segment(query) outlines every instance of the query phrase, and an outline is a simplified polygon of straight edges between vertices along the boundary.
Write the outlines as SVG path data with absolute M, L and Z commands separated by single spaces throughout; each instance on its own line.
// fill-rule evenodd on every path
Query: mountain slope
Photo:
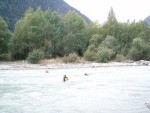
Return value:
M 150 26 L 150 16 L 148 16 L 148 17 L 143 20 L 148 24 L 149 28 Z
M 9 26 L 9 29 L 12 30 L 14 29 L 15 24 L 18 19 L 22 17 L 25 11 L 30 7 L 33 7 L 31 8 L 35 9 L 40 6 L 43 11 L 47 10 L 49 7 L 51 11 L 56 11 L 61 15 L 63 16 L 64 15 L 69 11 L 74 11 L 80 14 L 87 22 L 87 23 L 91 23 L 91 20 L 89 18 L 82 14 L 77 10 L 69 5 L 63 0 L 1 0 L 0 3 L 0 16 L 2 16 L 7 22 Z

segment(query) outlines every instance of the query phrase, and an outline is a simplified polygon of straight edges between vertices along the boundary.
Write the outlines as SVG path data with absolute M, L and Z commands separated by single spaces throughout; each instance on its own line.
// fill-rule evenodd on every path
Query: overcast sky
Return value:
M 112 7 L 115 13 L 116 17 L 119 22 L 127 22 L 128 18 L 131 21 L 135 20 L 137 21 L 145 19 L 146 17 L 150 15 L 150 0 L 63 0 L 65 1 L 72 6 L 77 9 L 82 13 L 89 17 L 92 21 L 94 21 L 98 20 L 100 24 L 107 20 L 108 13 L 110 9 L 110 7 Z

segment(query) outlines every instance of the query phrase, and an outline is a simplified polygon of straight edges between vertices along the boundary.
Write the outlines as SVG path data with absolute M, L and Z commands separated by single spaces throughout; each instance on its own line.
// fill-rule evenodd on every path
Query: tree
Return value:
M 109 19 L 104 23 L 103 28 L 105 29 L 105 33 L 106 33 L 104 37 L 106 37 L 108 35 L 114 36 L 114 38 L 117 32 L 117 28 L 118 24 L 117 20 L 115 16 L 115 14 L 113 10 L 113 8 L 110 9 L 107 19 Z
M 111 7 L 109 12 L 108 15 L 108 20 L 112 20 L 112 21 L 116 20 L 115 13 L 112 7 Z
M 93 34 L 91 39 L 90 40 L 90 45 L 94 45 L 97 49 L 98 47 L 102 42 L 103 40 L 103 36 L 99 34 Z
M 28 55 L 30 53 L 35 49 L 42 49 L 44 52 L 45 57 L 48 57 L 53 55 L 55 51 L 56 41 L 59 36 L 60 33 L 59 28 L 59 15 L 55 13 L 51 13 L 50 11 L 44 12 L 39 8 L 35 11 L 31 8 L 28 10 L 27 10 L 23 18 L 19 20 L 16 24 L 14 33 L 14 37 L 12 39 L 10 44 L 11 46 L 11 50 L 12 56 L 16 59 L 25 59 Z M 51 51 L 52 49 L 52 53 Z
M 11 37 L 11 33 L 8 29 L 7 23 L 5 21 L 1 16 L 0 18 L 0 55 L 3 54 L 9 53 L 8 52 L 8 43 Z
M 131 58 L 131 59 L 136 60 L 145 60 L 143 59 L 147 60 L 150 60 L 150 49 L 149 45 L 145 42 L 144 41 L 144 40 L 140 38 L 136 38 L 133 40 L 133 44 L 129 54 Z
M 117 44 L 117 39 L 112 36 L 108 35 L 102 43 L 102 46 L 105 46 L 111 49 L 114 49 L 115 51 L 115 47 L 116 47 L 118 43 Z
M 62 29 L 61 27 L 62 31 L 63 43 L 64 51 L 65 55 L 68 55 L 70 53 L 75 52 L 79 54 L 79 55 L 83 55 L 84 52 L 87 44 L 87 39 L 85 30 L 86 26 L 85 22 L 84 21 L 81 16 L 80 17 L 77 13 L 73 12 L 68 12 L 64 17 L 62 21 Z
M 99 47 L 97 50 L 96 57 L 96 61 L 100 62 L 104 62 L 105 63 L 111 60 L 113 59 L 111 58 L 113 58 L 115 53 L 114 52 L 113 50 L 106 47 Z
M 62 56 L 67 55 L 74 52 L 81 56 L 82 56 L 87 46 L 87 39 L 86 24 L 81 16 L 74 12 L 69 12 L 61 19 L 60 15 L 56 12 L 52 12 L 48 9 L 45 13 L 39 8 L 35 11 L 31 8 L 27 10 L 23 18 L 22 18 L 18 21 L 17 22 L 15 28 L 14 35 L 10 42 L 10 46 L 12 55 L 15 59 L 25 59 L 28 55 L 30 53 L 35 49 L 42 49 L 44 52 L 45 58 L 52 57 Z
M 62 50 L 63 52 L 62 47 L 62 43 L 63 45 L 62 38 L 60 36 L 60 25 L 61 25 L 60 23 L 61 19 L 60 15 L 56 12 L 52 12 L 49 10 L 48 9 L 45 13 L 46 18 L 49 22 L 50 23 L 50 27 L 49 31 L 50 29 L 50 34 L 49 34 L 51 37 L 51 43 L 48 49 L 48 51 L 52 58 L 53 57 L 57 57 L 55 56 L 60 55 L 61 57 L 62 53 Z

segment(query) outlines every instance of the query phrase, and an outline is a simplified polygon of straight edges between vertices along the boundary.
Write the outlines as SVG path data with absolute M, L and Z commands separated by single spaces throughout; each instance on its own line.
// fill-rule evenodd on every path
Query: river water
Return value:
M 145 102 L 150 102 L 150 66 L 128 66 L 126 67 L 111 67 L 89 68 L 83 68 L 65 69 L 49 70 L 49 73 L 45 73 L 45 70 L 0 70 L 0 113 L 150 113 L 150 110 L 145 106 Z M 69 81 L 63 83 L 63 75 L 65 74 L 69 77 Z M 84 76 L 84 72 L 88 74 L 88 76 Z

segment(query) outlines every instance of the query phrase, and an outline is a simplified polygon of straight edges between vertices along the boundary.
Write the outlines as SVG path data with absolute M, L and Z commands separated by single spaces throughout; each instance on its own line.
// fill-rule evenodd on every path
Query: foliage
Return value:
M 34 49 L 38 49 L 42 48 L 44 50 L 44 54 L 45 58 L 51 58 L 59 56 L 69 55 L 71 53 L 75 52 L 79 54 L 81 56 L 83 55 L 85 50 L 86 50 L 86 46 L 88 41 L 86 37 L 87 35 L 85 31 L 86 25 L 84 21 L 81 16 L 74 12 L 69 12 L 61 19 L 59 14 L 56 12 L 52 12 L 48 9 L 45 13 L 39 8 L 35 11 L 31 8 L 27 10 L 23 18 L 17 22 L 15 28 L 14 35 L 10 42 L 10 50 L 13 57 L 13 58 L 18 59 L 24 59 L 27 57 L 28 53 L 32 52 Z
M 108 21 L 109 19 L 112 20 L 116 20 L 115 13 L 112 7 L 111 7 L 109 12 L 108 15 Z
M 44 56 L 44 54 L 42 50 L 33 50 L 33 52 L 31 54 L 30 52 L 27 58 L 27 61 L 30 63 L 35 64 L 39 63 L 39 62 Z
M 61 19 L 60 15 L 56 12 L 52 12 L 48 10 L 45 12 L 46 20 L 50 23 L 46 25 L 48 26 L 48 27 L 45 33 L 45 37 L 49 38 L 46 40 L 45 39 L 45 43 L 47 43 L 47 48 L 45 48 L 45 52 L 47 57 L 49 56 L 51 57 L 55 57 L 59 54 L 63 54 L 60 52 L 64 50 L 61 49 L 63 48 L 62 45 L 62 38 L 60 36 L 60 27 L 61 27 L 60 23 Z
M 1 16 L 0 18 L 0 55 L 6 53 L 8 53 L 8 43 L 11 37 L 11 34 L 9 30 L 8 29 L 7 23 L 5 21 Z
M 91 23 L 91 21 L 84 15 L 79 12 L 79 11 L 72 7 L 68 5 L 65 1 L 61 0 L 1 0 L 0 3 L 0 15 L 6 20 L 9 25 L 9 29 L 12 31 L 14 30 L 15 24 L 20 18 L 24 15 L 25 11 L 31 7 L 35 10 L 40 6 L 42 10 L 42 11 L 46 11 L 48 8 L 52 11 L 57 11 L 60 15 L 64 16 L 68 11 L 74 11 L 80 15 L 89 23 Z
M 84 56 L 85 60 L 89 61 L 93 61 L 97 58 L 95 58 L 96 53 L 94 51 L 86 50 Z
M 117 50 L 117 39 L 112 36 L 108 35 L 104 40 L 103 42 L 102 40 L 101 46 L 109 48 L 115 50 L 113 51 Z
M 109 61 L 113 58 L 114 54 L 114 51 L 112 49 L 106 48 L 100 47 L 102 48 L 99 48 L 97 53 L 96 56 L 96 60 L 97 62 L 101 62 L 105 63 Z
M 131 58 L 131 59 L 136 60 L 141 60 L 145 59 L 146 60 L 150 60 L 150 48 L 148 44 L 147 45 L 145 41 L 144 43 L 144 40 L 140 38 L 135 38 L 133 41 L 133 45 L 131 49 L 129 54 Z
M 126 58 L 121 54 L 117 54 L 116 56 L 116 60 L 117 62 L 121 62 L 125 60 Z
M 86 60 L 96 60 L 95 56 L 97 56 L 97 58 L 104 62 L 106 61 L 113 60 L 116 56 L 116 60 L 122 60 L 129 56 L 130 56 L 131 59 L 136 60 L 141 60 L 141 59 L 145 60 L 149 60 L 150 56 L 150 51 L 149 47 L 150 41 L 150 28 L 142 21 L 137 22 L 133 21 L 134 22 L 119 23 L 116 18 L 113 10 L 112 7 L 109 13 L 108 18 L 108 19 L 102 26 L 94 24 L 98 27 L 89 27 L 88 32 L 90 32 L 89 44 L 86 51 L 84 55 Z M 111 53 L 113 53 L 112 58 L 108 57 L 110 56 L 108 50 L 109 49 L 114 52 Z M 137 38 L 138 37 L 140 37 L 141 41 L 139 41 L 136 42 Z M 106 49 L 102 49 L 100 52 L 99 48 L 108 48 L 105 50 Z M 136 45 L 135 42 L 138 43 Z M 97 55 L 94 54 L 97 53 Z
M 44 51 L 45 57 L 51 56 L 56 53 L 56 44 L 59 37 L 60 31 L 59 24 L 60 18 L 58 14 L 54 12 L 52 13 L 49 11 L 48 10 L 45 14 L 39 7 L 35 12 L 31 9 L 27 10 L 23 18 L 16 23 L 15 32 L 14 30 L 14 35 L 10 42 L 10 46 L 12 55 L 15 59 L 24 59 L 27 57 L 28 53 L 32 52 L 35 49 L 41 49 L 41 47 Z
M 74 62 L 78 62 L 80 58 L 76 53 L 71 53 L 67 56 L 64 56 L 63 59 L 64 64 L 65 63 Z
M 62 29 L 61 27 L 62 32 L 61 32 L 63 40 L 64 50 L 64 55 L 67 55 L 74 52 L 78 53 L 81 57 L 82 56 L 86 48 L 87 43 L 86 32 L 85 33 L 86 24 L 81 16 L 74 12 L 68 12 L 64 17 L 62 20 Z
M 94 44 L 90 44 L 92 45 L 88 46 L 87 50 L 85 51 L 84 56 L 85 60 L 91 61 L 95 61 L 96 57 L 97 49 Z
M 90 39 L 90 44 L 96 46 L 94 47 L 98 47 L 102 41 L 103 39 L 102 40 L 102 35 L 97 34 L 93 34 L 91 40 Z
M 85 59 L 90 61 L 105 62 L 112 61 L 110 60 L 122 61 L 127 58 L 135 60 L 150 60 L 150 28 L 143 21 L 135 22 L 136 21 L 131 22 L 121 23 L 116 20 L 115 14 L 112 8 L 111 9 L 108 16 L 108 20 L 102 25 L 95 22 L 90 25 L 86 24 L 82 17 L 77 13 L 73 12 L 69 12 L 62 17 L 56 12 L 53 12 L 49 9 L 44 12 L 39 8 L 35 10 L 31 8 L 29 8 L 21 19 L 17 21 L 14 32 L 10 40 L 11 35 L 4 20 L 0 18 L 0 46 L 1 46 L 0 50 L 1 54 L 8 54 L 8 44 L 9 46 L 9 51 L 12 57 L 17 60 L 22 59 L 26 59 L 27 57 L 33 60 L 35 55 L 28 55 L 36 50 L 43 49 L 44 58 L 52 58 L 63 57 L 64 62 L 74 62 L 78 61 L 79 56 L 84 56 Z M 77 54 L 71 54 L 75 52 Z
M 11 55 L 9 54 L 1 54 L 0 57 L 0 61 L 11 61 Z

